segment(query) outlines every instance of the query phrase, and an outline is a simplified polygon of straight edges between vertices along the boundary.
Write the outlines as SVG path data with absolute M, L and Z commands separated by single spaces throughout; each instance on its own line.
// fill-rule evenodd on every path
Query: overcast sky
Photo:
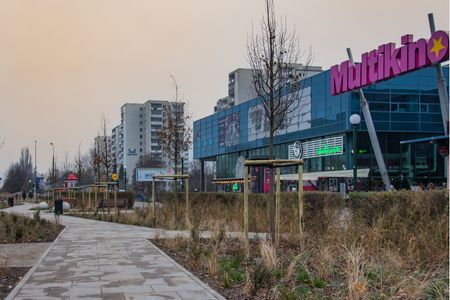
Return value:
M 100 129 L 102 117 L 106 118 L 109 129 L 120 123 L 120 106 L 126 102 L 143 102 L 149 99 L 171 99 L 173 93 L 169 74 L 174 74 L 195 119 L 211 114 L 216 100 L 227 95 L 227 74 L 238 67 L 248 67 L 245 47 L 253 23 L 257 25 L 262 14 L 262 0 L 174 0 L 170 1 L 142 0 L 0 0 L 0 141 L 6 139 L 0 154 L 0 176 L 19 156 L 20 148 L 28 146 L 33 153 L 36 139 L 38 171 L 47 171 L 51 163 L 51 149 L 50 142 L 54 142 L 59 163 L 66 158 L 72 161 L 80 143 L 82 151 L 86 151 Z M 346 59 L 346 47 L 351 47 L 355 57 L 386 42 L 400 43 L 401 34 L 411 33 L 418 37 L 430 37 L 427 13 L 434 12 L 437 29 L 449 30 L 449 14 L 448 0 L 381 0 L 375 1 L 353 0 L 275 0 L 278 15 L 287 17 L 289 26 L 295 26 L 300 35 L 303 48 L 313 47 L 314 65 L 321 65 L 325 69 Z

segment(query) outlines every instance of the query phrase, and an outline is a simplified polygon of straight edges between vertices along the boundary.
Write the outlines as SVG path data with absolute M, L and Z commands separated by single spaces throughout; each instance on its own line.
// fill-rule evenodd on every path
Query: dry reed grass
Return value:
M 305 232 L 304 249 L 300 251 L 297 236 L 296 199 L 295 194 L 282 194 L 282 232 L 286 234 L 280 249 L 275 249 L 266 241 L 257 244 L 244 268 L 246 275 L 245 280 L 240 283 L 248 288 L 270 289 L 264 293 L 252 291 L 247 294 L 268 296 L 285 299 L 294 298 L 401 299 L 448 298 L 448 232 L 448 191 L 417 192 L 395 191 L 383 193 L 354 193 L 345 204 L 334 194 L 305 193 Z M 182 238 L 165 240 L 166 246 L 173 252 L 189 249 L 200 255 L 208 254 L 198 261 L 205 266 L 205 272 L 221 281 L 221 259 L 243 252 L 243 242 L 227 243 L 226 231 L 242 231 L 242 202 L 239 194 L 224 195 L 220 194 L 199 194 L 192 198 L 192 222 L 197 230 L 212 230 L 212 237 L 205 247 Z M 250 199 L 250 231 L 266 232 L 268 228 L 267 197 L 263 195 L 253 195 Z M 158 210 L 158 227 L 169 229 L 185 228 L 184 219 L 184 206 L 180 204 L 180 217 L 174 218 L 170 198 Z M 150 210 L 142 210 L 130 215 L 122 214 L 114 218 L 121 222 L 147 223 Z M 264 285 L 251 282 L 263 278 Z M 269 280 L 264 279 L 268 271 L 271 276 Z M 280 269 L 284 270 L 282 276 L 278 274 Z M 230 249 L 231 245 L 242 249 Z M 265 269 L 256 262 L 261 261 Z

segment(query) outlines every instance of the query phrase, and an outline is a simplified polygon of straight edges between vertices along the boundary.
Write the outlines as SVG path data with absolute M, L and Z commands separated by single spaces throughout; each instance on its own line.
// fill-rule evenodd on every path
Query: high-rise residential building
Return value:
M 215 112 L 222 111 L 233 106 L 235 106 L 250 100 L 256 98 L 256 94 L 253 87 L 252 69 L 239 68 L 229 73 L 228 78 L 228 96 L 218 100 L 215 107 Z M 318 66 L 306 66 L 302 64 L 291 64 L 289 68 L 286 68 L 286 78 L 289 78 L 289 75 L 296 75 L 300 79 L 304 79 L 319 73 L 322 72 L 322 67 Z
M 126 168 L 127 180 L 131 179 L 138 160 L 145 155 L 149 155 L 155 163 L 163 168 L 172 168 L 172 162 L 165 158 L 157 132 L 161 129 L 167 117 L 165 112 L 170 105 L 172 112 L 179 111 L 184 118 L 184 103 L 156 100 L 149 100 L 144 103 L 126 103 L 121 108 L 121 123 L 112 129 L 112 148 L 117 160 L 117 164 Z M 177 106 L 174 104 L 182 104 Z

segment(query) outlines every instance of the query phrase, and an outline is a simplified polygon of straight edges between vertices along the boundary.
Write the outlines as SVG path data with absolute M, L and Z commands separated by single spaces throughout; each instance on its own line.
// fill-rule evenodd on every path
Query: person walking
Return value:
M 25 201 L 27 195 L 25 191 L 23 191 L 22 194 L 23 201 Z

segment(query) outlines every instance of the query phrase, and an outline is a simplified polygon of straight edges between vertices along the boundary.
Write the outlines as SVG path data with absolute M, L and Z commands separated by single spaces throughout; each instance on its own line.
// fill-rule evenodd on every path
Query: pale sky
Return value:
M 38 141 L 38 171 L 47 171 L 51 164 L 51 149 L 50 142 L 54 142 L 59 163 L 67 156 L 72 161 L 81 142 L 81 151 L 86 151 L 99 131 L 103 115 L 110 129 L 120 123 L 120 106 L 126 102 L 144 102 L 149 99 L 170 99 L 173 93 L 169 74 L 176 77 L 194 120 L 212 113 L 216 100 L 227 95 L 227 77 L 229 72 L 240 67 L 248 67 L 246 56 L 247 35 L 251 32 L 252 22 L 257 25 L 262 14 L 263 0 L 158 0 L 0 0 L 0 140 L 6 140 L 0 152 L 0 177 L 10 164 L 19 159 L 20 148 L 28 146 L 34 154 L 34 140 Z M 346 59 L 346 48 L 351 46 L 355 58 L 383 43 L 392 42 L 399 44 L 401 35 L 411 33 L 418 37 L 430 38 L 427 13 L 434 12 L 437 29 L 449 30 L 449 0 L 381 0 L 375 1 L 353 0 L 275 0 L 278 15 L 287 17 L 290 26 L 294 25 L 300 36 L 303 49 L 312 47 L 314 55 L 313 65 L 321 65 L 325 69 Z

